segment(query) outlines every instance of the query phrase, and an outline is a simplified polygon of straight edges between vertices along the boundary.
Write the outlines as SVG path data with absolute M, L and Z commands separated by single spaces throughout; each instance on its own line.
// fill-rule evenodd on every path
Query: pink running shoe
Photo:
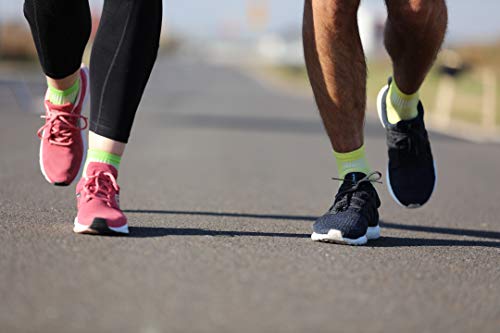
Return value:
M 77 176 L 80 170 L 86 149 L 85 147 L 84 131 L 88 126 L 87 118 L 81 114 L 89 94 L 89 78 L 88 69 L 83 66 L 80 71 L 81 85 L 80 91 L 75 104 L 68 103 L 64 105 L 55 105 L 49 102 L 48 97 L 45 98 L 45 104 L 46 114 L 41 118 L 45 118 L 45 124 L 38 130 L 37 134 L 41 140 L 39 155 L 40 167 L 43 175 L 49 183 L 60 186 L 65 186 L 70 185 Z
M 79 182 L 76 190 L 78 214 L 74 222 L 74 232 L 82 234 L 115 235 L 123 235 L 129 233 L 127 219 L 119 207 L 119 187 L 116 180 L 117 176 L 117 172 L 116 168 L 108 164 L 96 162 L 90 162 L 87 167 L 86 174 Z

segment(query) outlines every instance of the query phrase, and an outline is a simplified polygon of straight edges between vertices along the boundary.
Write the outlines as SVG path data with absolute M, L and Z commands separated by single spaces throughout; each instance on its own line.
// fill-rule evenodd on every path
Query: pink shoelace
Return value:
M 99 199 L 105 201 L 108 206 L 111 207 L 113 206 L 113 201 L 115 194 L 119 192 L 120 189 L 117 183 L 116 179 L 112 173 L 108 172 L 98 171 L 92 175 L 85 177 L 85 183 L 84 183 L 82 193 L 86 201 L 93 199 Z
M 73 142 L 72 134 L 76 131 L 81 131 L 86 129 L 88 125 L 87 118 L 79 114 L 56 109 L 48 110 L 46 115 L 42 115 L 41 118 L 46 119 L 46 123 L 38 130 L 37 135 L 41 138 L 48 139 L 51 144 L 62 146 L 70 146 Z M 72 123 L 79 119 L 84 119 L 84 127 L 76 126 Z

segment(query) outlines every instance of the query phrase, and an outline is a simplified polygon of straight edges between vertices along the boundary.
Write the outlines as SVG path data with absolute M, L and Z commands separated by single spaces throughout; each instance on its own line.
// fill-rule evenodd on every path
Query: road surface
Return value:
M 60 188 L 49 186 L 38 171 L 38 140 L 35 133 L 41 122 L 38 116 L 21 110 L 4 83 L 0 88 L 0 332 L 217 332 L 489 332 L 500 332 L 500 146 L 470 143 L 435 134 L 431 134 L 439 171 L 438 189 L 429 205 L 419 210 L 406 210 L 393 203 L 385 186 L 378 186 L 383 204 L 381 212 L 383 238 L 361 248 L 311 242 L 311 222 L 329 207 L 339 183 L 329 179 L 336 174 L 335 162 L 312 100 L 284 94 L 258 82 L 235 69 L 184 60 L 162 59 L 157 65 L 142 104 L 121 169 L 122 205 L 129 217 L 131 236 L 127 238 L 80 236 L 72 235 L 72 222 L 75 214 L 74 187 Z M 367 123 L 367 151 L 374 170 L 385 170 L 386 156 L 383 129 L 369 117 Z M 30 85 L 34 95 L 43 93 L 41 78 Z

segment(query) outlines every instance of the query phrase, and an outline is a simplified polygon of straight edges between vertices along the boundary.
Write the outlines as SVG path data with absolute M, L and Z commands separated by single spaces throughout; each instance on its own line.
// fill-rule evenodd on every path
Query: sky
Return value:
M 164 0 L 164 21 L 171 30 L 185 34 L 200 37 L 216 37 L 224 27 L 241 32 L 244 36 L 248 29 L 246 15 L 246 11 L 248 0 L 185 0 L 180 1 L 170 0 Z M 449 28 L 448 39 L 453 42 L 479 42 L 491 40 L 500 40 L 500 0 L 483 0 L 479 1 L 463 0 L 448 0 L 449 14 Z M 267 0 L 270 8 L 268 30 L 274 31 L 285 29 L 300 29 L 302 13 L 303 0 Z M 22 6 L 23 0 L 0 0 L 0 20 L 16 18 L 22 19 Z M 380 12 L 384 11 L 383 0 L 362 0 L 363 5 Z M 97 8 L 101 5 L 103 0 L 90 0 L 91 4 Z

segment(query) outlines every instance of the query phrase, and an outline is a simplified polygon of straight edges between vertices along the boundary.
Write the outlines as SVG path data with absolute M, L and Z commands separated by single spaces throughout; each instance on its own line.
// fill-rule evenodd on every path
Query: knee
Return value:
M 429 20 L 446 13 L 442 10 L 446 8 L 444 0 L 394 0 L 392 1 L 388 1 L 388 6 L 389 18 L 393 23 L 413 26 L 418 27 L 424 25 L 426 25 Z

